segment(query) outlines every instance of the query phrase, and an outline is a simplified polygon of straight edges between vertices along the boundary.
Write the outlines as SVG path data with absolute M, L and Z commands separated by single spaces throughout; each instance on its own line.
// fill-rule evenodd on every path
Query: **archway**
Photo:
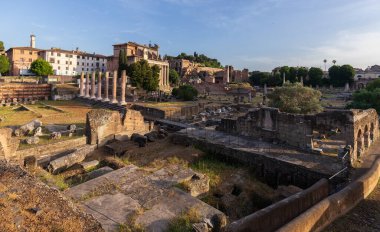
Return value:
M 357 136 L 357 159 L 361 158 L 361 157 L 363 153 L 363 138 L 361 129 L 359 129 Z
M 366 125 L 364 131 L 364 147 L 367 149 L 370 145 L 370 134 L 368 129 L 368 125 Z

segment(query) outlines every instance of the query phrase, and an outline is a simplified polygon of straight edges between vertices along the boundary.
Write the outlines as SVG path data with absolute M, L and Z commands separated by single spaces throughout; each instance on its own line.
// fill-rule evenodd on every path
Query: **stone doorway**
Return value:
M 357 159 L 361 158 L 361 157 L 363 153 L 363 138 L 362 131 L 360 128 L 357 135 Z

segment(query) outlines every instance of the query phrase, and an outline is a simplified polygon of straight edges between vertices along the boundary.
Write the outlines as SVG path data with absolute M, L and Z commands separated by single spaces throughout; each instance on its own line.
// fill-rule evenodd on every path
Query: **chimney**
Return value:
M 31 34 L 30 37 L 30 46 L 31 48 L 35 48 L 35 35 Z

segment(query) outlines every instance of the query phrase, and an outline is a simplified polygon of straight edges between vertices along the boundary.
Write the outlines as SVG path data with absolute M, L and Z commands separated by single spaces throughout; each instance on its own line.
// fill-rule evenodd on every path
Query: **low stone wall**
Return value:
M 199 113 L 201 109 L 202 108 L 197 105 L 175 106 L 176 105 L 170 106 L 166 106 L 161 108 L 149 107 L 138 105 L 134 105 L 130 108 L 141 112 L 144 117 L 152 118 L 165 119 L 177 119 L 181 118 L 186 119 L 191 119 L 193 115 L 195 115 Z
M 86 144 L 86 137 L 82 137 L 80 138 L 67 140 L 59 142 L 48 144 L 46 144 L 27 149 L 19 150 L 13 154 L 15 155 L 11 157 L 11 160 L 17 162 L 22 161 L 25 157 L 30 156 L 35 156 L 38 160 L 46 158 L 48 156 L 57 154 L 68 150 L 69 149 L 74 149 L 78 147 Z
M 21 99 L 28 98 L 39 99 L 43 99 L 47 98 L 51 96 L 51 85 L 47 84 L 28 84 L 24 83 L 24 84 L 7 83 L 5 84 L 0 84 L 0 100 L 12 99 L 14 98 Z
M 325 178 L 328 179 L 331 175 L 312 170 L 300 165 L 298 165 L 270 157 L 263 154 L 259 154 L 248 151 L 245 151 L 231 148 L 224 145 L 216 144 L 204 140 L 186 136 L 186 135 L 178 133 L 171 136 L 173 143 L 181 144 L 186 146 L 191 145 L 195 146 L 204 151 L 214 154 L 227 161 L 238 162 L 253 168 L 255 176 L 262 181 L 273 187 L 277 187 L 279 185 L 294 185 L 304 189 L 310 187 L 321 179 Z M 333 186 L 344 181 L 341 177 L 336 177 L 332 183 Z
M 316 231 L 320 231 L 336 219 L 346 213 L 357 205 L 358 203 L 369 195 L 377 185 L 380 177 L 380 157 L 374 163 L 370 170 L 364 175 L 340 191 L 326 198 L 315 205 L 305 212 L 294 219 L 277 231 L 282 232 L 293 232 Z
M 317 203 L 321 200 L 328 196 L 329 192 L 329 184 L 326 179 L 322 179 L 315 184 L 309 188 L 278 202 L 271 205 L 252 214 L 230 224 L 227 229 L 228 232 L 249 232 L 253 231 L 268 232 L 273 231 L 279 228 L 291 220 Z

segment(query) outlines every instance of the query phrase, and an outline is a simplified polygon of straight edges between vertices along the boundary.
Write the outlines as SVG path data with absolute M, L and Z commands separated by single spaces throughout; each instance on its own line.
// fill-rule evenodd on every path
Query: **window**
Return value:
M 23 54 L 24 54 L 24 50 L 20 50 L 20 53 Z
M 75 68 L 73 66 L 73 71 L 75 71 Z
M 93 63 L 91 63 L 92 68 L 93 67 Z
M 103 62 L 102 66 L 104 67 L 105 66 Z
M 54 52 L 51 52 L 51 55 L 54 56 Z
M 29 55 L 32 55 L 33 53 L 33 51 L 29 51 Z
M 70 65 L 72 65 L 72 61 L 70 61 Z
M 57 64 L 60 64 L 60 60 L 57 60 Z
M 50 58 L 49 62 L 52 63 L 56 62 L 55 61 L 55 59 L 54 58 Z
M 87 70 L 88 71 L 89 71 L 88 67 Z
M 99 57 L 98 56 L 96 60 L 99 61 Z
M 77 65 L 79 65 L 79 62 L 77 62 Z
M 77 59 L 80 59 L 80 56 L 78 54 Z
M 87 63 L 87 66 L 89 66 L 89 63 Z
M 85 64 L 86 63 L 82 62 L 82 66 L 85 66 Z
M 82 68 L 82 71 L 84 71 L 84 68 Z
M 69 55 L 67 54 L 65 54 L 65 57 L 69 57 Z
M 69 67 L 66 67 L 66 70 L 69 70 Z
M 24 58 L 20 58 L 20 61 L 23 62 L 24 62 Z
M 57 53 L 57 56 L 60 57 L 62 55 L 59 53 Z
M 58 70 L 60 70 L 60 66 L 58 66 Z
M 99 63 L 97 61 L 96 66 L 97 67 L 99 67 Z
M 70 55 L 70 58 L 73 58 L 73 55 Z
M 29 58 L 29 62 L 32 62 L 32 58 Z

